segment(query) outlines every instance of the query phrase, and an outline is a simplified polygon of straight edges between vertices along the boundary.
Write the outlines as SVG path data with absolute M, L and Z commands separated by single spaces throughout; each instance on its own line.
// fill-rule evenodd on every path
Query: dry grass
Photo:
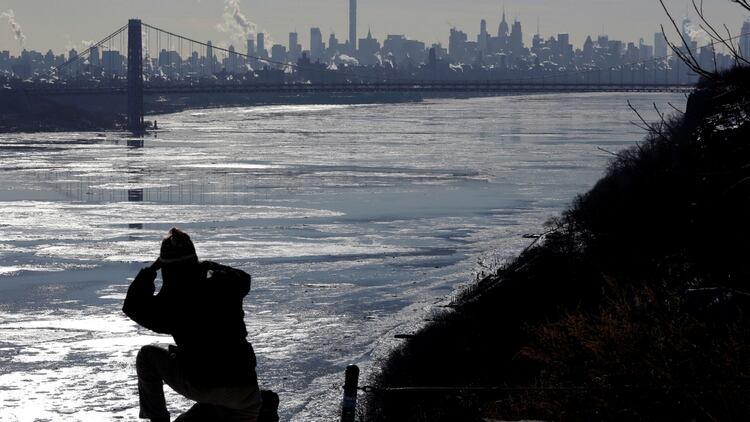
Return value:
M 603 305 L 591 311 L 575 311 L 552 323 L 528 327 L 533 339 L 520 350 L 516 360 L 532 362 L 540 368 L 537 383 L 550 388 L 583 387 L 586 391 L 538 394 L 523 401 L 501 402 L 489 413 L 508 417 L 532 417 L 560 420 L 742 420 L 750 414 L 750 402 L 746 399 L 750 393 L 750 362 L 749 325 L 743 316 L 724 321 L 699 319 L 684 311 L 685 305 L 679 294 L 661 291 L 645 285 L 623 287 L 623 283 L 608 280 Z

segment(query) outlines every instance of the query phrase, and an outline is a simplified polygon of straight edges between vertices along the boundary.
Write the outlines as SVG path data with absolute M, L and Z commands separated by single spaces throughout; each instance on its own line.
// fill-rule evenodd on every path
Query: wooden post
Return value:
M 358 365 L 349 365 L 346 369 L 345 377 L 344 394 L 342 404 L 341 422 L 354 422 L 355 420 L 359 371 Z

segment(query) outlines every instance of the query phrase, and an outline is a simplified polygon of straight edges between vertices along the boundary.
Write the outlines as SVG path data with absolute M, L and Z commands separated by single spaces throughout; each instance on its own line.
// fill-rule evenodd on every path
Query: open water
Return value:
M 412 332 L 461 285 L 516 254 L 531 241 L 522 235 L 542 232 L 544 222 L 564 209 L 577 194 L 585 192 L 602 174 L 612 152 L 633 145 L 644 133 L 630 122 L 638 119 L 627 106 L 627 99 L 652 119 L 654 102 L 664 111 L 684 107 L 685 97 L 677 94 L 568 94 L 429 101 L 413 104 L 346 106 L 275 106 L 192 111 L 157 117 L 162 131 L 141 140 L 114 133 L 0 134 L 0 421 L 137 421 L 135 356 L 141 345 L 171 341 L 136 326 L 119 311 L 128 285 L 137 270 L 158 256 L 159 240 L 172 225 L 191 233 L 200 257 L 242 268 L 253 275 L 253 289 L 245 302 L 246 323 L 257 354 L 260 384 L 280 393 L 282 420 L 336 420 L 345 365 L 356 362 L 363 370 L 362 385 L 386 352 L 400 342 L 392 336 Z M 168 397 L 174 417 L 191 404 L 170 393 Z

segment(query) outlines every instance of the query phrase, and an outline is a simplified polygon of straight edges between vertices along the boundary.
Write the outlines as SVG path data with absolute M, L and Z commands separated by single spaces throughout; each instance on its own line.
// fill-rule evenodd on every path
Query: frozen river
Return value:
M 200 257 L 241 268 L 253 275 L 253 289 L 245 302 L 249 338 L 256 348 L 260 384 L 280 393 L 282 420 L 334 420 L 339 405 L 345 365 L 358 363 L 366 376 L 397 341 L 393 335 L 411 332 L 461 284 L 471 281 L 482 267 L 513 256 L 530 242 L 521 235 L 540 232 L 543 224 L 599 179 L 610 156 L 598 148 L 617 150 L 642 138 L 643 132 L 629 122 L 636 119 L 625 101 L 654 116 L 652 103 L 684 107 L 685 97 L 673 94 L 601 94 L 504 97 L 371 106 L 279 106 L 192 111 L 156 117 L 165 131 L 138 141 L 112 133 L 0 134 L 0 421 L 137 421 L 135 355 L 142 344 L 171 341 L 135 326 L 120 311 L 126 288 L 139 268 L 156 257 L 162 235 L 174 225 L 191 233 Z M 175 416 L 190 405 L 173 395 L 167 396 Z

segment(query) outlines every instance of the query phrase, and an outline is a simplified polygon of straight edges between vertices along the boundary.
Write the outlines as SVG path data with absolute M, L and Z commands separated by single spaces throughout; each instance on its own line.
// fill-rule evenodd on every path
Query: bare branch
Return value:
M 730 0 L 735 3 L 736 3 L 747 10 L 750 11 L 750 2 L 747 0 Z
M 639 123 L 634 121 L 630 121 L 629 123 L 645 132 L 651 132 L 652 130 L 652 128 L 651 127 L 647 127 Z
M 714 66 L 714 72 L 717 73 L 719 72 L 717 60 L 715 45 L 713 40 L 712 39 L 711 46 L 711 50 L 712 58 Z
M 685 112 L 679 109 L 670 102 L 666 103 L 674 110 L 679 113 L 683 115 L 685 114 Z
M 663 25 L 661 27 L 663 35 L 667 44 L 673 52 L 679 59 L 682 62 L 691 70 L 696 73 L 704 77 L 708 78 L 712 78 L 712 74 L 704 70 L 699 66 L 690 52 L 689 47 L 687 50 L 690 56 L 686 54 L 678 47 L 668 39 L 665 31 Z
M 750 64 L 750 62 L 741 55 L 739 51 L 739 42 L 738 46 L 732 50 L 736 63 L 743 62 L 746 64 Z M 724 27 L 727 33 L 727 39 L 733 46 L 734 44 L 733 40 L 747 34 L 741 34 L 737 37 L 732 37 L 731 32 L 726 24 L 723 24 Z
M 661 112 L 656 104 L 657 103 L 653 103 L 653 106 L 658 116 L 660 117 L 661 125 L 667 127 L 670 131 L 674 131 L 674 128 L 666 121 L 664 113 Z
M 621 156 L 619 154 L 608 150 L 601 147 L 597 147 L 597 149 L 603 152 L 607 153 L 616 157 L 617 157 Z M 630 122 L 633 123 L 635 122 Z
M 718 42 L 722 44 L 734 54 L 735 48 L 730 38 L 729 41 L 719 34 L 711 24 L 701 17 L 704 23 L 698 25 L 712 40 L 712 44 L 714 42 Z
M 666 139 L 666 137 L 661 130 L 656 128 L 651 124 L 647 122 L 639 112 L 632 104 L 629 100 L 627 102 L 628 106 L 636 115 L 642 123 L 644 127 L 634 122 L 630 122 L 638 127 L 651 133 L 658 134 L 661 138 Z M 639 150 L 642 154 L 643 152 L 642 148 L 637 144 Z
M 678 34 L 685 48 L 685 53 L 679 50 L 676 45 L 669 41 L 662 25 L 662 32 L 668 44 L 675 54 L 692 70 L 698 74 L 707 78 L 712 78 L 713 74 L 703 69 L 699 64 L 682 32 L 664 3 L 664 0 L 659 0 L 667 16 L 670 20 L 674 28 Z

